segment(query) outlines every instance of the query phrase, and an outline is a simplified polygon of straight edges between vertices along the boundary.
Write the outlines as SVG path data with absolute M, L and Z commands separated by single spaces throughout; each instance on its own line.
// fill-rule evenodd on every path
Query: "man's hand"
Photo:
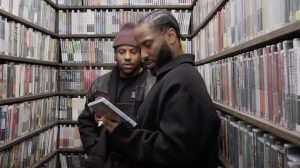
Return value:
M 106 126 L 107 129 L 109 133 L 112 133 L 117 126 L 119 125 L 120 121 L 120 116 L 119 116 L 116 114 L 111 114 L 111 113 L 107 116 L 102 116 L 100 120 L 102 121 L 104 126 Z

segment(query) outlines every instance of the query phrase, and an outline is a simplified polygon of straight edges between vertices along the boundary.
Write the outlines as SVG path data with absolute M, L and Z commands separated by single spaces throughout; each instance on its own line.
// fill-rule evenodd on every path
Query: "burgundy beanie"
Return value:
M 135 24 L 131 22 L 124 24 L 121 29 L 116 35 L 113 44 L 113 48 L 115 48 L 121 45 L 131 45 L 129 46 L 137 47 L 137 44 L 134 36 L 134 32 Z

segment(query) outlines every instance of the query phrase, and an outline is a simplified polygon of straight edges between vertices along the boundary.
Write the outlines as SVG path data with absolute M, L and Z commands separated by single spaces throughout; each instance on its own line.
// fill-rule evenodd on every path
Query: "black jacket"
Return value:
M 92 84 L 87 95 L 87 99 L 84 110 L 82 112 L 78 117 L 80 137 L 84 148 L 88 156 L 86 163 L 86 168 L 95 167 L 99 167 L 100 164 L 103 168 L 107 167 L 111 167 L 112 161 L 114 159 L 117 161 L 122 160 L 123 156 L 111 150 L 110 145 L 110 135 L 106 132 L 104 126 L 98 127 L 93 113 L 89 109 L 87 105 L 89 102 L 94 101 L 96 97 L 101 96 L 107 97 L 114 104 L 115 104 L 117 97 L 116 98 L 117 85 L 119 77 L 119 72 L 117 66 L 111 72 L 97 78 Z M 128 105 L 128 111 L 132 112 L 136 115 L 141 103 L 144 99 L 145 95 L 154 82 L 154 79 L 149 71 L 143 70 L 139 75 L 138 80 L 137 78 L 135 89 L 132 91 L 135 92 L 135 99 L 132 99 Z
M 217 139 L 220 123 L 216 110 L 208 93 L 204 82 L 200 74 L 194 67 L 194 56 L 186 54 L 176 58 L 162 67 L 157 72 L 157 80 L 139 109 L 138 120 L 138 124 L 136 128 L 129 128 L 122 125 L 117 126 L 113 132 L 111 138 L 111 145 L 114 150 L 128 157 L 131 168 L 137 167 L 142 168 L 146 167 L 157 168 L 163 167 L 167 168 L 182 167 L 195 167 L 212 168 L 217 167 L 218 160 L 217 157 Z

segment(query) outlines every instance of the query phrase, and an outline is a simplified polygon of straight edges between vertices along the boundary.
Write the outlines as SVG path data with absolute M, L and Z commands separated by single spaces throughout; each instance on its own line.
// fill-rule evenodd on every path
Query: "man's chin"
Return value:
M 135 76 L 136 73 L 137 75 L 138 71 L 137 73 L 138 69 L 122 69 L 123 74 L 128 77 Z
M 146 64 L 147 69 L 149 69 L 151 71 L 155 69 L 155 64 L 156 63 L 152 62 L 148 64 Z
M 127 76 L 132 76 L 130 75 L 134 74 L 134 71 L 132 70 L 123 70 L 124 74 L 129 75 Z
M 155 66 L 148 67 L 147 65 L 147 69 L 152 73 L 150 74 L 155 75 L 156 74 L 156 70 L 157 70 Z

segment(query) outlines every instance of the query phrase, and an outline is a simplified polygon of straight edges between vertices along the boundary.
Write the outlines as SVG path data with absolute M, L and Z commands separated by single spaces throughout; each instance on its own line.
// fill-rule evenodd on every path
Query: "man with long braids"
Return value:
M 217 150 L 217 139 L 220 123 L 216 110 L 208 93 L 204 82 L 200 74 L 194 67 L 194 54 L 184 54 L 180 44 L 180 31 L 178 23 L 174 16 L 169 12 L 165 10 L 155 10 L 141 19 L 134 31 L 137 42 L 141 49 L 141 56 L 147 68 L 151 70 L 152 74 L 156 74 L 156 82 L 141 105 L 137 117 L 138 126 L 134 127 L 129 127 L 120 123 L 119 119 L 110 119 L 103 117 L 100 119 L 104 124 L 111 136 L 111 148 L 123 155 L 130 168 L 169 168 L 180 167 L 188 168 L 192 167 L 211 168 L 216 168 L 218 163 Z

